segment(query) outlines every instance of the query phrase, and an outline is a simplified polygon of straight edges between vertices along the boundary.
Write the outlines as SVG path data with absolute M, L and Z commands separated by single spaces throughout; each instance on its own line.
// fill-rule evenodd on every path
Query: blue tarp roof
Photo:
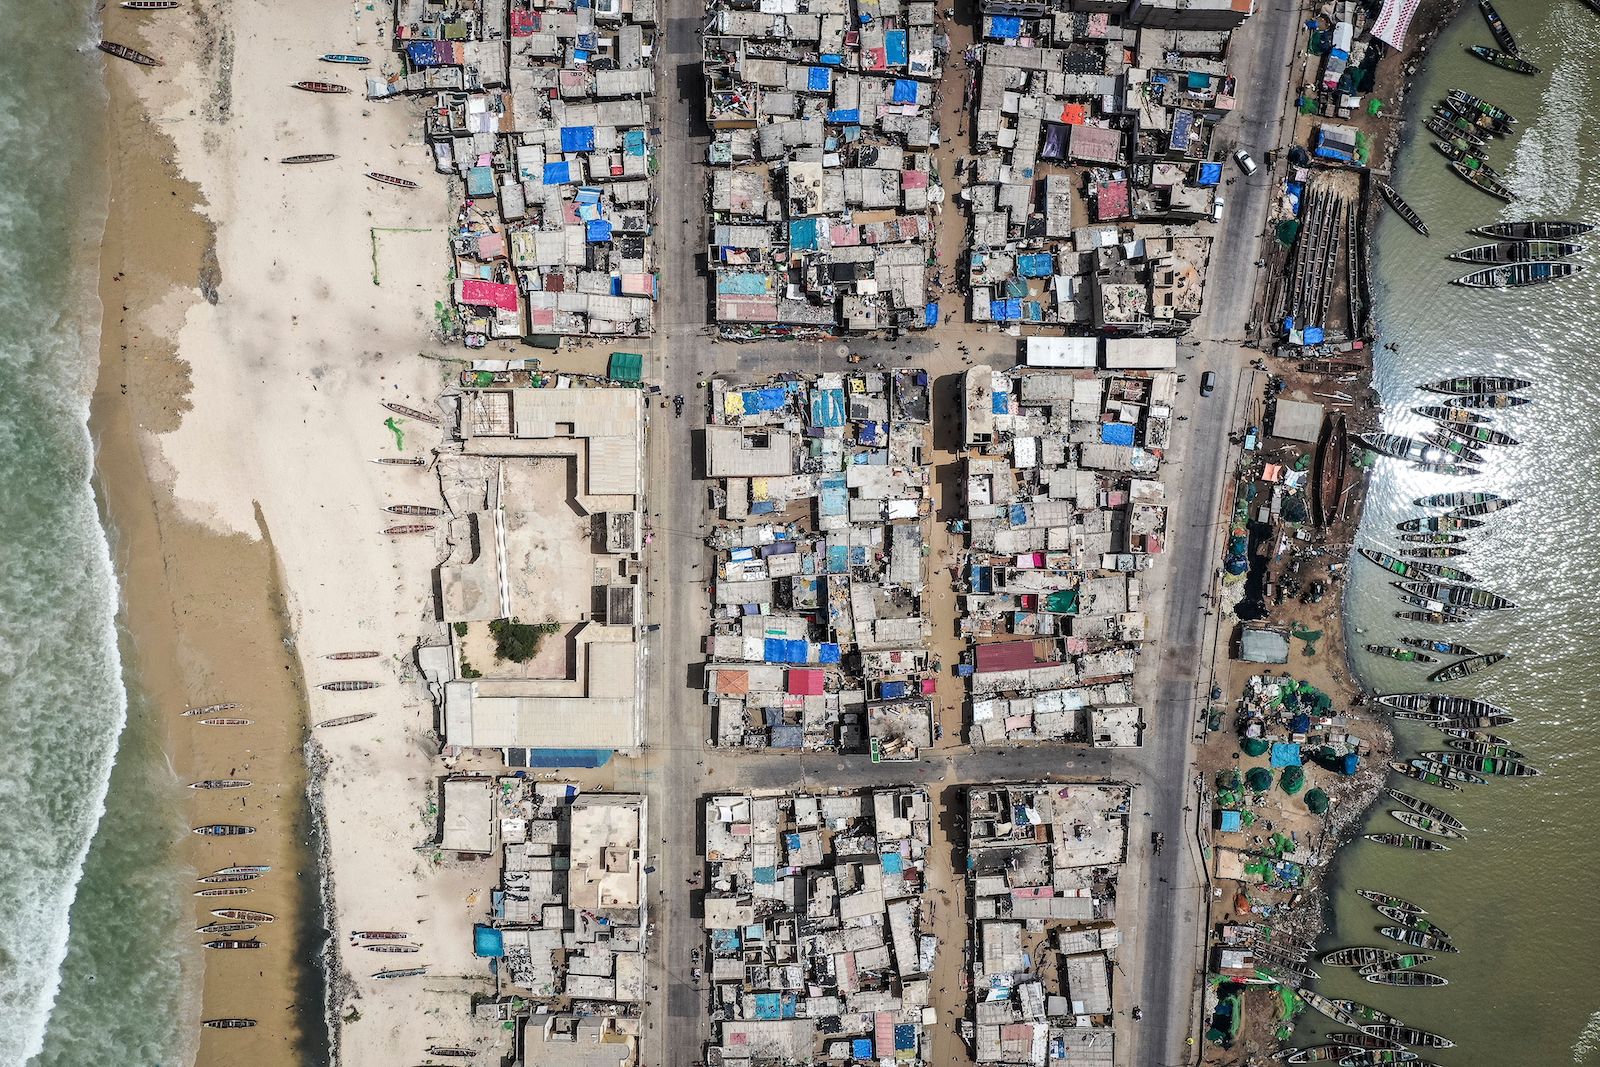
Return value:
M 607 241 L 611 239 L 613 227 L 610 221 L 602 219 L 590 220 L 586 225 L 586 237 L 589 242 Z
M 1135 428 L 1132 424 L 1117 422 L 1102 424 L 1101 431 L 1101 439 L 1102 443 L 1115 445 L 1130 446 L 1134 445 Z
M 413 41 L 406 44 L 407 57 L 414 67 L 425 67 L 454 64 L 454 45 L 448 42 L 422 41 Z
M 473 932 L 474 954 L 481 958 L 498 958 L 504 955 L 503 935 L 501 931 L 495 928 L 481 924 L 475 924 Z
M 866 1060 L 874 1058 L 873 1051 L 873 1041 L 869 1038 L 854 1038 L 851 1042 L 851 1057 L 855 1059 Z
M 1211 186 L 1220 185 L 1222 178 L 1223 166 L 1221 162 L 1205 162 L 1200 165 L 1198 184 L 1204 186 Z
M 544 164 L 542 177 L 544 185 L 556 185 L 569 183 L 575 180 L 571 175 L 570 166 L 566 161 Z
M 907 66 L 908 59 L 907 30 L 890 30 L 885 33 L 885 46 L 887 62 L 892 66 Z
M 993 414 L 1005 414 L 1009 413 L 1009 392 L 995 391 L 991 397 L 991 409 Z
M 624 150 L 627 155 L 634 156 L 644 156 L 646 149 L 646 137 L 644 131 L 636 129 L 625 131 L 624 136 Z
M 787 395 L 786 390 L 781 387 L 765 387 L 767 388 L 740 391 L 739 395 L 743 411 L 748 414 L 771 412 L 783 408 Z
M 1236 832 L 1242 829 L 1242 816 L 1239 811 L 1225 810 L 1219 813 L 1219 827 L 1222 831 Z
M 1280 768 L 1292 766 L 1301 766 L 1302 762 L 1300 744 L 1288 742 L 1276 742 L 1271 745 L 1270 764 L 1273 768 Z
M 892 103 L 915 103 L 917 99 L 918 83 L 912 80 L 904 79 L 896 79 L 893 84 L 892 97 Z
M 937 325 L 939 321 L 939 306 L 937 302 L 930 302 L 925 306 L 924 317 L 924 325 L 928 327 L 932 327 Z
M 999 39 L 1007 40 L 1018 39 L 1021 35 L 1021 19 L 1017 17 L 991 17 L 989 35 Z
M 858 124 L 860 120 L 860 112 L 858 107 L 848 109 L 833 109 L 828 112 L 826 121 L 835 124 Z
M 810 91 L 825 92 L 829 90 L 831 83 L 831 70 L 824 66 L 812 66 L 808 68 L 807 86 Z
M 1022 316 L 1021 299 L 1012 298 L 1011 299 L 991 301 L 990 308 L 991 317 L 998 321 L 1018 321 Z
M 593 151 L 595 146 L 595 130 L 593 126 L 561 127 L 560 134 L 561 148 L 563 152 L 582 152 Z
M 801 218 L 789 220 L 789 242 L 792 249 L 811 251 L 819 249 L 821 232 L 818 218 Z
M 842 427 L 845 422 L 845 397 L 843 388 L 818 388 L 813 390 L 811 395 L 810 418 L 812 425 L 824 427 Z M 837 475 L 839 483 L 843 484 L 844 480 L 843 475 Z
M 910 1024 L 895 1024 L 894 1031 L 894 1043 L 896 1051 L 912 1050 L 916 1048 L 917 1026 Z
M 889 700 L 898 699 L 906 695 L 909 687 L 907 682 L 901 681 L 882 682 L 880 689 L 880 695 L 882 699 Z
M 1030 253 L 1018 255 L 1017 260 L 1018 273 L 1023 277 L 1036 278 L 1048 277 L 1054 273 L 1054 256 L 1049 253 Z
M 823 478 L 819 483 L 819 515 L 830 517 L 847 515 L 848 511 L 848 502 L 849 496 L 845 476 L 840 473 Z M 847 564 L 839 568 L 840 573 L 849 569 Z

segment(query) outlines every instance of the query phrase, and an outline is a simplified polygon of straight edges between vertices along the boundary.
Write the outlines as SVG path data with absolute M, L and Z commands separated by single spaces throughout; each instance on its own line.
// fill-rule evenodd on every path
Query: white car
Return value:
M 1253 175 L 1259 169 L 1257 163 L 1248 152 L 1243 149 L 1236 149 L 1232 157 L 1246 176 Z
M 1214 198 L 1214 204 L 1210 219 L 1214 223 L 1220 223 L 1223 217 L 1226 200 L 1224 197 L 1219 195 Z

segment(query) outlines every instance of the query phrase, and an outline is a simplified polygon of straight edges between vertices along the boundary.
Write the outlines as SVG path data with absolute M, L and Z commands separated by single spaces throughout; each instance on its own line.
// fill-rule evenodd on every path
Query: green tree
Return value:
M 502 619 L 489 622 L 489 630 L 495 641 L 495 659 L 522 663 L 532 659 L 538 654 L 545 638 L 559 632 L 559 625 L 555 623 L 526 624 L 514 619 Z

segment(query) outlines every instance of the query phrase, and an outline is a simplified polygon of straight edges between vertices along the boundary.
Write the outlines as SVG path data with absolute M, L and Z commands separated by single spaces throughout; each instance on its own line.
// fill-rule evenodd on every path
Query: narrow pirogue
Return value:
M 291 87 L 308 92 L 322 94 L 345 94 L 350 92 L 349 88 L 340 84 L 313 80 L 305 80 L 293 83 Z
M 163 65 L 161 61 L 142 52 L 125 45 L 113 41 L 102 40 L 97 44 L 97 48 L 109 55 L 138 65 L 155 67 Z
M 358 680 L 341 680 L 321 684 L 319 688 L 333 692 L 346 692 L 370 690 L 379 687 L 381 683 L 376 681 Z

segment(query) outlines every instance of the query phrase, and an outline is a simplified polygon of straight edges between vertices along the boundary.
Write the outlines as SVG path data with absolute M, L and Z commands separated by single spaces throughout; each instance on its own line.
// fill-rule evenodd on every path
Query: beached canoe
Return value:
M 1464 181 L 1480 191 L 1509 204 L 1515 198 L 1515 194 L 1488 168 L 1480 164 L 1475 166 L 1476 160 L 1448 162 L 1449 169 Z
M 1396 213 L 1409 225 L 1421 235 L 1428 236 L 1427 226 L 1418 213 L 1386 182 L 1380 181 L 1376 184 L 1383 198 Z
M 269 924 L 275 921 L 275 916 L 267 912 L 244 909 L 225 908 L 211 911 L 211 915 L 222 919 L 249 922 L 263 924 Z
M 1555 262 L 1542 261 L 1538 262 L 1520 262 L 1496 266 L 1454 279 L 1451 284 L 1470 288 L 1487 289 L 1516 288 L 1543 284 L 1575 276 L 1587 269 L 1582 265 L 1561 261 Z
M 1448 985 L 1448 980 L 1430 972 L 1411 970 L 1400 970 L 1398 971 L 1383 971 L 1361 974 L 1362 979 L 1370 983 L 1406 987 L 1438 987 Z
M 1527 379 L 1508 376 L 1466 375 L 1419 384 L 1418 388 L 1425 391 L 1449 395 L 1469 395 L 1478 393 L 1513 392 L 1531 387 L 1534 383 Z
M 356 680 L 342 680 L 320 684 L 319 688 L 333 692 L 346 692 L 370 690 L 379 687 L 380 683 L 376 681 Z
M 1522 261 L 1545 261 L 1562 259 L 1583 252 L 1585 246 L 1576 243 L 1538 240 L 1532 241 L 1515 241 L 1507 240 L 1477 245 L 1453 253 L 1447 258 L 1458 261 L 1488 264 L 1504 264 Z
M 330 728 L 358 723 L 375 717 L 377 713 L 367 712 L 338 717 L 314 724 L 318 728 Z
M 256 1019 L 240 1017 L 226 1017 L 204 1020 L 200 1023 L 204 1027 L 214 1029 L 238 1029 L 255 1027 L 257 1023 Z
M 1528 220 L 1500 222 L 1474 228 L 1468 232 L 1484 237 L 1511 240 L 1565 240 L 1588 233 L 1595 228 L 1594 224 L 1580 221 L 1556 220 Z
M 197 897 L 213 897 L 236 896 L 252 892 L 251 887 L 227 887 L 225 888 L 209 888 L 196 891 L 193 895 Z
M 217 940 L 204 942 L 204 947 L 209 949 L 230 950 L 242 950 L 257 949 L 263 946 L 262 942 L 254 938 L 242 940 Z
M 1497 759 L 1522 760 L 1526 758 L 1522 752 L 1515 749 L 1503 738 L 1483 739 L 1481 735 L 1474 735 L 1467 737 L 1449 737 L 1445 742 L 1448 748 L 1473 755 Z
M 207 836 L 240 836 L 254 834 L 257 828 L 250 826 L 235 824 L 220 824 L 210 824 L 194 827 L 192 832 L 198 835 Z
M 1362 976 L 1379 973 L 1391 973 L 1413 969 L 1437 958 L 1436 955 L 1423 953 L 1400 953 L 1385 950 L 1385 959 L 1357 967 L 1357 973 Z
M 416 182 L 408 179 L 375 171 L 368 171 L 365 175 L 374 181 L 404 189 L 414 189 L 418 187 Z
M 382 457 L 373 460 L 372 462 L 383 465 L 420 467 L 425 466 L 426 461 L 419 457 Z
M 223 790 L 249 787 L 253 783 L 249 780 L 229 779 L 211 779 L 197 781 L 190 784 L 190 788 L 204 790 Z
M 1383 936 L 1410 946 L 1435 952 L 1455 953 L 1459 951 L 1448 936 L 1435 929 L 1425 929 L 1397 926 L 1386 926 L 1379 929 Z
M 336 154 L 326 153 L 313 153 L 288 156 L 281 159 L 279 163 L 290 165 L 298 165 L 319 163 L 333 160 L 337 158 Z
M 1490 653 L 1468 657 L 1430 674 L 1428 680 L 1435 683 L 1454 681 L 1503 661 L 1507 657 L 1502 653 Z
M 1402 761 L 1390 761 L 1389 766 L 1392 770 L 1401 775 L 1423 783 L 1447 790 L 1459 790 L 1460 786 L 1442 775 L 1416 767 Z
M 451 1058 L 469 1058 L 475 1056 L 474 1050 L 466 1048 L 450 1046 L 433 1046 L 428 1049 L 429 1055 Z
M 386 535 L 393 536 L 423 534 L 433 531 L 435 526 L 427 524 L 404 524 L 386 528 L 382 531 Z
M 107 54 L 141 66 L 159 66 L 163 65 L 161 61 L 129 46 L 106 40 L 101 40 L 97 45 L 98 49 Z
M 336 661 L 362 660 L 376 658 L 381 654 L 377 651 L 367 650 L 356 650 L 327 654 L 324 658 Z
M 173 10 L 179 7 L 179 0 L 121 0 L 118 6 L 126 10 L 145 11 Z
M 1449 846 L 1439 842 L 1413 834 L 1395 833 L 1376 833 L 1363 835 L 1365 839 L 1392 847 L 1421 851 L 1450 851 Z
M 209 718 L 197 720 L 199 725 L 217 727 L 236 727 L 252 725 L 254 720 L 239 718 Z
M 372 62 L 369 57 L 363 55 L 351 54 L 328 53 L 318 57 L 321 61 L 330 63 L 348 65 L 368 65 Z
M 1463 833 L 1467 828 L 1457 818 L 1444 810 L 1426 801 L 1391 787 L 1387 787 L 1386 791 L 1389 796 L 1411 812 L 1427 817 L 1438 825 L 1444 826 Z M 1377 902 L 1393 907 L 1406 902 L 1401 901 L 1397 904 L 1398 898 Z M 1418 914 L 1426 914 L 1423 910 L 1411 905 L 1407 906 Z
M 444 509 L 422 505 L 409 505 L 394 505 L 386 507 L 385 511 L 392 514 L 411 516 L 441 516 L 445 514 Z
M 213 922 L 197 928 L 195 932 L 199 934 L 211 936 L 244 932 L 258 928 L 258 924 L 251 922 Z
M 306 80 L 293 83 L 291 87 L 308 92 L 322 94 L 345 94 L 350 92 L 349 88 L 340 84 L 313 80 Z
M 1449 765 L 1439 760 L 1424 757 L 1410 759 L 1407 763 L 1412 769 L 1457 783 L 1479 785 L 1486 784 L 1486 779 L 1462 768 Z
M 352 939 L 378 940 L 383 941 L 405 940 L 409 936 L 406 932 L 387 930 L 358 930 L 351 933 Z
M 426 975 L 427 966 L 418 966 L 420 967 L 381 970 L 371 975 L 375 979 L 393 979 Z
M 271 865 L 253 865 L 236 865 L 223 868 L 213 873 L 219 876 L 232 875 L 236 876 L 243 875 L 253 876 L 265 874 L 272 870 Z
M 1414 649 L 1376 644 L 1367 644 L 1364 649 L 1370 653 L 1392 659 L 1401 662 L 1410 662 L 1424 664 L 1437 662 L 1435 657 Z
M 1426 816 L 1412 812 L 1395 809 L 1390 809 L 1388 814 L 1396 820 L 1411 829 L 1422 833 L 1426 833 L 1448 838 L 1462 838 L 1462 834 L 1456 830 L 1449 828 Z
M 1476 57 L 1497 67 L 1516 73 L 1527 75 L 1536 75 L 1541 70 L 1538 66 L 1518 56 L 1480 45 L 1467 46 L 1467 51 Z
M 1426 910 L 1411 902 L 1393 895 L 1367 889 L 1356 889 L 1357 895 L 1377 906 L 1387 907 L 1410 915 L 1423 915 L 1427 914 Z
M 179 713 L 183 716 L 187 717 L 212 715 L 237 709 L 241 706 L 235 702 L 227 702 L 208 705 L 200 707 L 189 708 Z
M 440 420 L 438 416 L 402 404 L 386 401 L 381 404 L 386 409 L 403 416 L 434 425 L 440 425 Z
M 381 944 L 363 944 L 358 947 L 379 953 L 400 954 L 407 954 L 419 952 L 421 947 L 417 945 L 385 943 Z

